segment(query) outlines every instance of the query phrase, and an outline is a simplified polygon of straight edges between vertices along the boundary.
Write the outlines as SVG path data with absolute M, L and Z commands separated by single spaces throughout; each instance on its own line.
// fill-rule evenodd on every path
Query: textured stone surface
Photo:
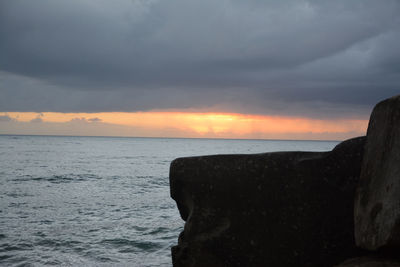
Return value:
M 363 258 L 356 258 L 348 260 L 347 260 L 341 264 L 336 266 L 337 267 L 400 267 L 400 262 L 396 260 L 391 259 L 379 258 L 365 257 L 361 257 Z
M 400 248 L 400 95 L 378 103 L 371 114 L 367 135 L 367 139 L 359 186 L 356 194 L 355 203 L 355 230 L 356 242 L 358 246 L 371 250 Z
M 358 181 L 365 138 L 356 138 L 341 143 L 331 152 L 282 152 L 247 155 L 219 155 L 175 159 L 171 164 L 170 173 L 171 197 L 176 200 L 182 219 L 186 221 L 184 230 L 179 237 L 178 246 L 172 248 L 173 266 L 333 266 L 357 254 L 354 239 L 353 207 L 355 187 Z

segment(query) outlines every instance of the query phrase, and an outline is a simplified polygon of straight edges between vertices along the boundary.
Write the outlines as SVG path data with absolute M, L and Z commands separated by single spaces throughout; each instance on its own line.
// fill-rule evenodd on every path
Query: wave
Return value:
M 96 179 L 96 180 L 103 179 L 103 178 L 97 175 L 91 174 L 64 174 L 62 175 L 53 175 L 45 177 L 39 177 L 30 175 L 26 175 L 18 177 L 11 179 L 12 181 L 17 182 L 34 181 L 39 182 L 43 181 L 58 184 L 62 183 L 79 182 L 91 180 Z
M 119 249 L 118 251 L 121 253 L 130 253 L 139 250 L 150 252 L 159 250 L 162 246 L 159 244 L 155 242 L 146 241 L 138 240 L 131 240 L 123 238 L 117 238 L 113 239 L 105 239 L 99 242 L 98 244 L 104 245 L 110 248 Z

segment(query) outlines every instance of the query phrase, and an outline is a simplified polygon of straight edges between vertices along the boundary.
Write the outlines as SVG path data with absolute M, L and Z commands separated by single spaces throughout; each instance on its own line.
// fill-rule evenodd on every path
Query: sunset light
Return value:
M 78 113 L 58 113 L 50 112 L 38 113 L 10 112 L 3 115 L 9 117 L 15 125 L 19 125 L 20 133 L 29 134 L 38 134 L 39 129 L 49 129 L 49 134 L 60 134 L 60 132 L 51 132 L 52 125 L 68 126 L 71 131 L 65 134 L 92 135 L 133 136 L 156 137 L 162 136 L 173 137 L 206 138 L 236 138 L 277 139 L 281 138 L 292 139 L 331 139 L 338 140 L 353 136 L 365 134 L 367 120 L 347 119 L 323 120 L 307 118 L 226 113 L 167 112 L 132 112 Z M 116 127 L 122 127 L 115 131 L 104 132 L 105 126 L 109 128 Z M 74 133 L 73 129 L 78 126 L 82 129 L 78 133 Z

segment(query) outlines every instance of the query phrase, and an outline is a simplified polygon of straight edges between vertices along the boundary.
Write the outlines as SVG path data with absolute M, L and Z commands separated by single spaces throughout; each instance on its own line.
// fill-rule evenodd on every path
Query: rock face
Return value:
M 176 202 L 182 219 L 186 221 L 183 231 L 179 237 L 178 245 L 172 248 L 173 266 L 332 266 L 358 254 L 354 240 L 353 206 L 355 188 L 359 178 L 365 137 L 348 140 L 340 144 L 332 152 L 282 152 L 247 155 L 219 155 L 175 159 L 171 164 L 170 173 L 171 196 Z
M 348 260 L 341 264 L 336 266 L 337 267 L 400 267 L 400 262 L 396 260 L 381 258 L 366 257 L 362 257 L 360 258 L 356 258 Z
M 356 242 L 358 246 L 371 250 L 400 248 L 400 95 L 378 103 L 371 114 L 367 135 L 367 140 L 360 181 L 355 200 L 355 232 Z

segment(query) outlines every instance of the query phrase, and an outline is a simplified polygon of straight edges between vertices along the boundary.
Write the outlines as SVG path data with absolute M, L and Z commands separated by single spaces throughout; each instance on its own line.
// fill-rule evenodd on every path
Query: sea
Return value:
M 7 266 L 168 266 L 172 265 L 170 248 L 177 244 L 178 236 L 183 229 L 184 221 L 180 218 L 176 204 L 170 197 L 169 182 L 169 167 L 172 160 L 179 157 L 214 154 L 255 153 L 278 151 L 330 151 L 339 141 L 238 140 L 218 139 L 129 138 L 105 137 L 45 136 L 22 136 L 0 135 L 0 266 Z

